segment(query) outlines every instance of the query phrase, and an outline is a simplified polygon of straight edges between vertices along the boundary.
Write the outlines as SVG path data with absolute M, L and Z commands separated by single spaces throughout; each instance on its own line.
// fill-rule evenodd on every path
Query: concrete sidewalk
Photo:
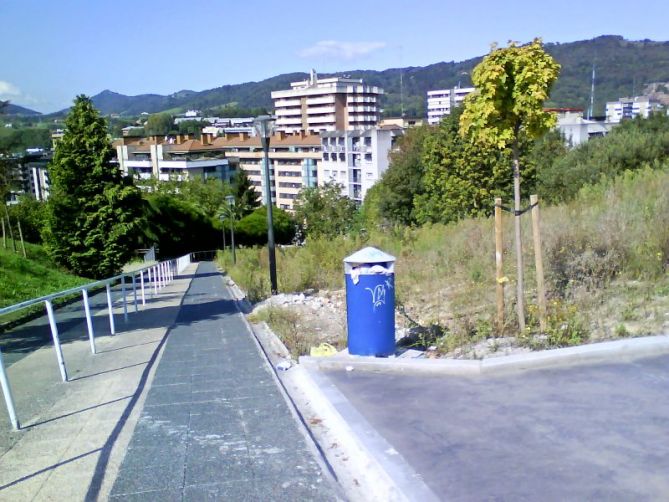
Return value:
M 168 328 L 175 320 L 183 296 L 190 283 L 194 265 L 184 275 L 149 297 L 137 314 L 131 306 L 127 324 L 123 320 L 123 308 L 115 308 L 117 335 L 110 337 L 107 310 L 96 309 L 94 323 L 98 354 L 91 354 L 82 313 L 74 306 L 56 312 L 70 382 L 62 383 L 52 344 L 44 344 L 43 337 L 44 320 L 36 320 L 3 337 L 10 365 L 8 372 L 22 429 L 18 431 L 11 430 L 3 399 L 0 405 L 0 500 L 85 500 L 87 493 L 96 494 L 103 500 L 110 489 L 140 408 L 144 390 L 150 379 L 152 365 L 159 355 L 159 350 Z
M 125 500 L 337 500 L 337 493 L 329 478 L 325 476 L 288 406 L 248 327 L 212 263 L 203 262 L 186 295 L 175 325 L 171 329 L 141 415 L 111 493 L 112 499 Z
M 116 309 L 117 336 L 109 336 L 106 312 L 98 311 L 94 320 L 99 354 L 92 356 L 82 321 L 74 309 L 58 315 L 70 383 L 61 382 L 52 345 L 41 345 L 37 333 L 41 320 L 23 334 L 34 335 L 38 345 L 26 353 L 20 345 L 8 371 L 22 425 L 21 431 L 12 431 L 7 420 L 0 420 L 0 500 L 190 500 L 204 498 L 236 500 L 296 499 L 305 500 L 336 500 L 341 498 L 335 483 L 323 469 L 319 459 L 280 390 L 251 333 L 223 283 L 222 277 L 211 263 L 194 264 L 135 313 L 131 308 L 128 323 L 122 323 L 122 309 Z M 0 413 L 6 418 L 3 402 Z

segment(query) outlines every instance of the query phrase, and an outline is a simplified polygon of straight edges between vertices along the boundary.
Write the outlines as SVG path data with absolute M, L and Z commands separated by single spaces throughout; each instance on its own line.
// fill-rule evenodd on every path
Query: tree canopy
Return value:
M 44 234 L 44 242 L 53 260 L 81 276 L 99 278 L 116 274 L 132 255 L 141 235 L 143 226 L 143 203 L 140 191 L 134 186 L 130 178 L 122 176 L 118 166 L 111 163 L 113 152 L 107 133 L 106 121 L 101 118 L 88 97 L 81 95 L 74 100 L 74 105 L 65 121 L 65 132 L 61 141 L 57 143 L 53 159 L 49 167 L 49 172 L 51 183 Z
M 550 91 L 559 74 L 560 66 L 543 48 L 540 39 L 534 39 L 532 43 L 520 47 L 512 41 L 507 48 L 494 48 L 472 72 L 472 80 L 476 90 L 465 98 L 464 109 L 460 119 L 461 132 L 463 136 L 469 135 L 478 142 L 495 145 L 501 149 L 518 142 L 521 131 L 530 138 L 537 138 L 555 125 L 556 116 L 543 110 L 544 103 L 549 97 Z
M 451 115 L 444 117 L 440 124 L 425 140 L 422 159 L 425 171 L 423 183 L 424 191 L 415 196 L 415 213 L 417 223 L 447 223 L 469 216 L 482 216 L 492 214 L 494 197 L 509 197 L 512 192 L 511 158 L 508 151 L 501 151 L 494 146 L 474 143 L 460 136 L 458 126 L 462 108 L 456 108 Z M 527 168 L 525 173 L 533 180 L 534 169 Z M 526 151 L 526 145 L 523 145 L 522 151 Z
M 295 202 L 294 208 L 296 221 L 304 226 L 305 236 L 310 237 L 332 237 L 345 234 L 354 228 L 357 210 L 354 201 L 341 194 L 341 185 L 330 183 L 320 187 L 309 187 L 301 190 Z

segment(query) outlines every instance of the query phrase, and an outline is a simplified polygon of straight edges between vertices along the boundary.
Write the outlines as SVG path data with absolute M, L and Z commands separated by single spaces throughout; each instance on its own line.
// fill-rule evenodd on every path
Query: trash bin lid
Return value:
M 368 265 L 370 266 L 379 265 L 384 268 L 386 273 L 394 273 L 394 263 L 396 259 L 395 257 L 373 247 L 366 247 L 343 259 L 345 266 L 345 273 L 348 274 L 352 273 L 353 268 Z M 370 269 L 364 272 L 367 274 L 372 273 L 378 273 L 379 271 Z
M 357 264 L 366 264 L 389 263 L 395 262 L 396 258 L 374 247 L 366 247 L 343 259 L 344 263 Z

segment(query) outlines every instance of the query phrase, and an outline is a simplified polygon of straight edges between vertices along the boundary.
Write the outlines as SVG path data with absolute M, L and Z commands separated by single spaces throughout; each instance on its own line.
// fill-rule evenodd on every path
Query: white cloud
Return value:
M 298 55 L 303 58 L 309 58 L 328 57 L 347 61 L 364 56 L 387 46 L 385 42 L 347 42 L 331 40 L 318 41 L 315 45 L 298 51 Z
M 0 99 L 12 99 L 23 96 L 19 88 L 8 82 L 0 80 Z

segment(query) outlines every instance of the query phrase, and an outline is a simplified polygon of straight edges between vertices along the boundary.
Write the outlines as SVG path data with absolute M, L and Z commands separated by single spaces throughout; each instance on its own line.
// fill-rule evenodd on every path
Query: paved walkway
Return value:
M 204 262 L 199 267 L 184 300 L 175 324 L 170 331 L 140 418 L 136 427 L 111 494 L 111 499 L 134 500 L 335 500 L 336 493 L 317 462 L 277 386 L 273 376 L 213 264 Z
M 83 313 L 77 304 L 56 312 L 70 382 L 61 382 L 53 347 L 48 341 L 43 318 L 3 335 L 2 342 L 22 430 L 12 432 L 3 403 L 0 399 L 0 501 L 101 500 L 197 500 L 204 499 L 241 500 L 335 500 L 339 492 L 329 476 L 324 475 L 310 444 L 302 433 L 242 317 L 236 310 L 221 276 L 210 262 L 190 266 L 181 276 L 149 298 L 136 314 L 131 306 L 127 322 L 123 321 L 122 308 L 115 308 L 117 335 L 110 337 L 107 314 L 102 301 L 96 302 L 94 322 L 98 354 L 91 355 Z
M 669 493 L 669 356 L 663 355 L 630 362 L 585 365 L 484 376 L 419 376 L 406 374 L 335 370 L 325 372 L 325 383 L 332 382 L 364 418 L 349 424 L 358 430 L 371 429 L 386 439 L 393 449 L 374 452 L 380 458 L 390 452 L 399 452 L 413 469 L 439 497 L 445 500 L 667 500 Z

